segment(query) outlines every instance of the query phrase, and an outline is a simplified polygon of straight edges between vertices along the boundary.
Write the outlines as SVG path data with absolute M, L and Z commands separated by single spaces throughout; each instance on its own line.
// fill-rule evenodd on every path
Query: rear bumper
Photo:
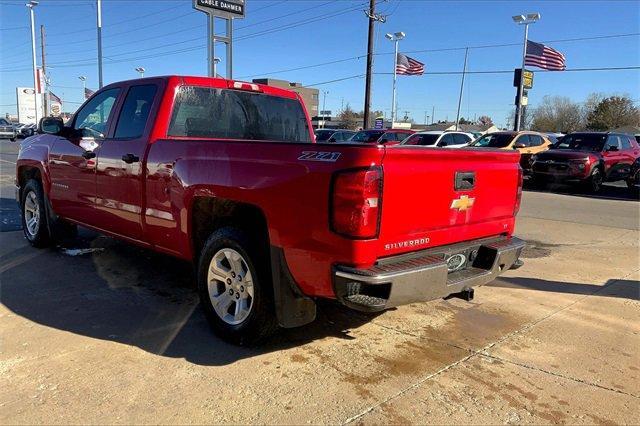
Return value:
M 370 269 L 357 269 L 339 265 L 334 267 L 333 277 L 335 293 L 339 301 L 350 308 L 363 311 L 378 311 L 410 303 L 427 301 L 441 298 L 489 283 L 505 271 L 522 265 L 519 256 L 526 243 L 514 236 L 489 239 L 477 240 L 384 259 Z M 459 253 L 468 259 L 466 268 L 449 273 L 447 261 Z

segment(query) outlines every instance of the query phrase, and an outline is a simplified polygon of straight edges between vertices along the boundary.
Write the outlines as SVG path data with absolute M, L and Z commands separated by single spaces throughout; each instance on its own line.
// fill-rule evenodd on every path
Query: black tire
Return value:
M 601 172 L 599 168 L 594 168 L 589 177 L 585 183 L 585 188 L 588 192 L 593 193 L 598 193 L 602 190 L 603 177 Z
M 216 230 L 210 235 L 201 252 L 198 265 L 197 282 L 200 301 L 206 317 L 216 334 L 226 341 L 240 345 L 253 345 L 259 343 L 279 329 L 275 314 L 273 299 L 272 282 L 268 263 L 269 255 L 257 242 L 253 242 L 241 231 L 235 228 L 227 227 Z M 214 307 L 208 284 L 209 269 L 214 256 L 220 253 L 224 249 L 230 249 L 240 254 L 252 278 L 252 289 L 251 308 L 247 316 L 239 324 L 231 324 L 220 316 Z M 227 289 L 233 291 L 229 285 L 219 280 L 213 280 L 214 290 L 222 294 L 223 287 L 226 296 Z M 237 298 L 239 292 L 237 288 L 233 296 Z M 227 307 L 227 311 L 231 310 L 236 304 Z
M 547 181 L 543 178 L 539 176 L 535 175 L 532 175 L 530 179 L 532 188 L 539 190 L 543 190 L 547 188 Z
M 15 142 L 16 141 L 16 137 L 12 137 L 14 138 L 10 138 L 11 143 L 12 142 Z
M 34 179 L 29 179 L 22 190 L 21 205 L 21 220 L 24 234 L 26 239 L 32 246 L 40 248 L 49 246 L 52 241 L 49 231 L 48 218 L 44 194 L 41 183 Z M 28 216 L 30 221 L 35 216 L 37 216 L 37 227 L 31 224 L 27 225 Z M 35 203 L 35 210 L 33 206 Z

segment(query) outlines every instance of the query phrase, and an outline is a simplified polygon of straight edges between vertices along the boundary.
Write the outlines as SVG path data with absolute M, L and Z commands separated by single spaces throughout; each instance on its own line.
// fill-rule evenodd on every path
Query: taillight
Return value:
M 369 168 L 350 170 L 335 173 L 333 177 L 331 199 L 330 223 L 332 231 L 347 237 L 360 239 L 377 238 L 379 231 L 379 222 L 381 210 L 381 199 L 383 175 L 381 167 L 373 167 Z
M 521 204 L 522 193 L 523 187 L 523 172 L 522 168 L 518 165 L 518 180 L 517 184 L 518 184 L 515 203 L 514 212 L 514 217 L 519 212 Z

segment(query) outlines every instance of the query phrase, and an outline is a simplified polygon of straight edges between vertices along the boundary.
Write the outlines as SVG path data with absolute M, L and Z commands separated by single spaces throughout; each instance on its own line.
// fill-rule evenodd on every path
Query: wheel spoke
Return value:
M 234 318 L 237 322 L 240 318 L 240 316 L 243 310 L 244 310 L 243 307 L 244 303 L 242 302 L 246 299 L 239 299 L 235 301 L 235 307 Z
M 241 256 L 234 252 L 225 251 L 225 255 L 228 261 L 231 266 L 231 270 L 237 275 L 240 275 L 244 273 L 244 271 L 242 267 Z
M 218 281 L 223 282 L 226 286 L 226 281 L 228 273 L 228 271 L 225 271 L 222 266 L 217 260 L 213 259 L 213 262 L 211 263 L 210 272 L 210 280 L 212 278 Z
M 218 296 L 215 300 L 215 304 L 216 310 L 221 317 L 224 317 L 228 312 L 229 307 L 234 300 L 229 294 L 225 292 Z

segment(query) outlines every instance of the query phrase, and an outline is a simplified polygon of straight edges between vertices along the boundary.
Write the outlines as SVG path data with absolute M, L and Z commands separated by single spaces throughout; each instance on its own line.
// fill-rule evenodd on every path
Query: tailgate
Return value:
M 397 146 L 388 148 L 383 159 L 384 180 L 378 256 L 384 256 L 503 234 L 513 233 L 514 213 L 519 183 L 519 153 L 514 151 L 475 149 L 459 149 L 453 150 Z M 473 180 L 473 189 L 456 189 L 456 172 L 462 180 Z

